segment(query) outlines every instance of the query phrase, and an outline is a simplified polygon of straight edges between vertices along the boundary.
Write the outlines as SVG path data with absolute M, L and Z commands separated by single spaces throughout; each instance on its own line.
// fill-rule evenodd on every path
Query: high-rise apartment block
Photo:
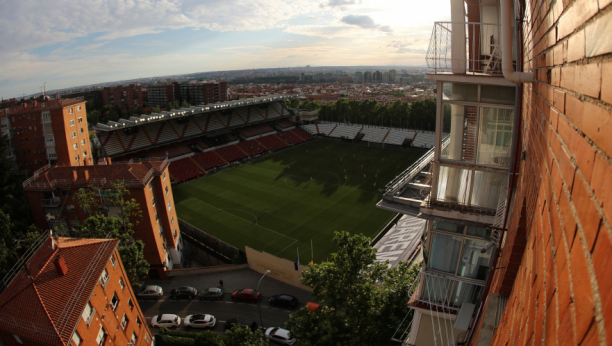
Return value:
M 28 345 L 82 346 L 89 345 L 118 345 L 151 346 L 154 340 L 146 320 L 138 304 L 117 250 L 119 239 L 82 239 L 51 237 L 46 231 L 30 249 L 29 255 L 19 260 L 16 270 L 5 277 L 0 288 L 0 340 L 3 345 L 11 346 Z
M 382 81 L 382 72 L 378 71 L 374 71 L 376 72 L 372 73 L 372 82 L 377 83 L 381 83 Z
M 33 172 L 48 164 L 55 165 L 67 165 L 76 166 L 92 164 L 91 146 L 87 124 L 85 101 L 70 99 L 50 100 L 46 98 L 41 101 L 26 102 L 0 111 L 0 123 L 2 127 L 2 132 L 9 135 L 12 150 L 8 155 L 14 155 L 18 168 L 29 172 Z
M 609 27 L 612 22 L 612 4 L 608 1 L 583 0 L 550 2 L 539 0 L 513 1 L 451 0 L 451 22 L 435 22 L 427 57 L 429 79 L 437 82 L 436 148 L 392 183 L 378 206 L 427 219 L 427 228 L 422 238 L 424 261 L 420 275 L 413 287 L 408 314 L 394 339 L 409 345 L 606 345 L 612 341 L 612 289 L 609 272 L 612 255 L 610 184 L 612 173 L 612 141 L 608 133 L 612 122 L 612 47 Z
M 363 75 L 363 81 L 366 83 L 372 83 L 373 79 L 372 78 L 372 72 L 370 71 L 365 71 Z
M 354 81 L 355 83 L 359 83 L 363 82 L 363 73 L 359 71 L 355 73 L 354 77 Z
M 162 107 L 169 103 L 173 102 L 179 99 L 180 97 L 179 83 L 177 82 L 166 84 L 159 84 L 147 86 L 148 106 L 153 107 Z
M 219 82 L 215 81 L 199 81 L 195 82 L 192 82 L 180 85 L 180 94 L 181 100 L 187 101 L 191 104 L 196 105 L 206 104 L 219 102 L 223 102 L 227 100 L 227 82 L 223 81 Z
M 144 161 L 136 163 L 113 163 L 108 159 L 107 164 L 100 164 L 93 166 L 56 166 L 41 171 L 23 183 L 36 226 L 40 229 L 65 229 L 70 230 L 82 224 L 88 215 L 78 204 L 75 197 L 80 188 L 98 190 L 98 211 L 109 216 L 117 216 L 120 210 L 107 195 L 106 191 L 111 191 L 114 183 L 122 182 L 130 193 L 124 198 L 135 199 L 139 205 L 142 217 L 131 221 L 135 224 L 134 229 L 135 238 L 142 240 L 145 246 L 145 257 L 152 267 L 148 275 L 152 278 L 165 278 L 164 270 L 181 267 L 182 243 L 173 197 L 168 169 L 169 162 Z
M 103 104 L 105 105 L 118 106 L 124 114 L 128 109 L 137 108 L 142 106 L 144 102 L 146 102 L 148 98 L 146 89 L 139 85 L 131 84 L 127 86 L 106 87 L 101 91 Z

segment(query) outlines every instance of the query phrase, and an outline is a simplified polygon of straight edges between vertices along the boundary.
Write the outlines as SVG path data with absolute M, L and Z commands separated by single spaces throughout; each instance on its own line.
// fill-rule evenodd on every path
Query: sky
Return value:
M 45 81 L 47 90 L 138 78 L 212 71 L 304 66 L 409 65 L 425 65 L 425 55 L 434 21 L 448 21 L 450 17 L 450 0 L 52 0 L 1 0 L 0 5 L 0 62 L 0 97 L 7 98 L 36 93 Z

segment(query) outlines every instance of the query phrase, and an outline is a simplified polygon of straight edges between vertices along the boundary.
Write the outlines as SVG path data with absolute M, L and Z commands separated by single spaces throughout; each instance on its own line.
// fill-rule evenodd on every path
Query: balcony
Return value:
M 460 22 L 435 22 L 426 57 L 427 66 L 435 74 L 445 73 L 502 76 L 501 65 L 501 25 L 495 24 Z
M 41 202 L 42 207 L 53 208 L 59 207 L 61 204 L 61 199 L 58 197 L 54 197 L 56 198 L 48 199 L 42 199 Z

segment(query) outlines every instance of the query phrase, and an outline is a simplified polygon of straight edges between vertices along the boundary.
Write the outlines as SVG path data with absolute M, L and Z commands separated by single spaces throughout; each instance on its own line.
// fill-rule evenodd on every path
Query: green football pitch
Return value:
M 175 186 L 173 190 L 178 216 L 182 219 L 215 237 L 242 250 L 246 246 L 294 261 L 299 250 L 301 264 L 309 263 L 311 255 L 311 240 L 315 261 L 326 260 L 330 254 L 336 250 L 331 241 L 335 231 L 343 230 L 375 237 L 396 214 L 374 206 L 383 196 L 377 191 L 426 152 L 418 149 L 405 149 L 393 146 L 382 148 L 380 144 L 369 146 L 365 143 L 351 143 L 328 139 L 317 139 L 278 152 L 237 167 Z

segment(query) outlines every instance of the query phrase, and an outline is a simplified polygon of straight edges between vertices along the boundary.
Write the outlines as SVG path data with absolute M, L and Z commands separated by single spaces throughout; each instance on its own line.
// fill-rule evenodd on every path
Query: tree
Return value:
M 224 337 L 209 330 L 206 331 L 198 334 L 195 338 L 194 342 L 194 346 L 222 346 Z
M 94 188 L 86 189 L 80 188 L 75 197 L 79 206 L 89 217 L 74 231 L 73 235 L 86 238 L 116 238 L 120 240 L 119 251 L 123 265 L 131 285 L 135 289 L 142 285 L 138 282 L 148 274 L 149 264 L 144 257 L 144 243 L 134 238 L 134 226 L 138 224 L 138 219 L 142 217 L 142 212 L 137 201 L 133 198 L 128 198 L 129 192 L 124 182 L 119 181 L 111 183 L 111 189 Z M 106 216 L 98 206 L 101 200 L 111 205 L 117 209 L 117 215 L 113 217 Z
M 336 232 L 333 241 L 339 247 L 338 251 L 330 256 L 332 260 L 311 266 L 302 273 L 302 283 L 313 288 L 313 298 L 322 304 L 315 312 L 311 312 L 305 307 L 292 314 L 286 325 L 293 337 L 298 338 L 303 345 L 327 345 L 360 344 L 393 345 L 391 339 L 396 327 L 408 312 L 407 306 L 411 286 L 418 274 L 418 266 L 411 267 L 405 262 L 396 267 L 388 269 L 388 263 L 376 262 L 376 250 L 370 244 L 370 239 L 362 235 L 351 235 L 347 232 Z
M 263 335 L 261 331 L 257 330 L 254 332 L 248 327 L 244 325 L 236 325 L 231 329 L 226 332 L 226 337 L 224 341 L 224 346 L 241 346 L 245 345 L 254 346 L 264 346 L 268 345 L 268 339 L 263 339 Z

